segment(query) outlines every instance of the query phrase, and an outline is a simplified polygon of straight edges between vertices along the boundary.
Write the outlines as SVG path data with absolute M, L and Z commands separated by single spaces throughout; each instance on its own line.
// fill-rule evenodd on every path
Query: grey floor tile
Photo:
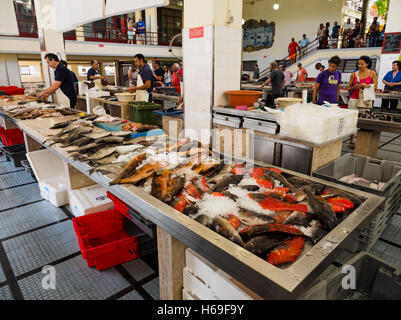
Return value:
M 143 300 L 142 296 L 136 291 L 134 290 L 129 293 L 118 299 L 119 300 Z
M 20 171 L 25 170 L 21 167 L 15 167 L 13 163 L 11 161 L 7 161 L 5 162 L 1 162 L 0 165 L 0 174 L 6 173 L 9 172 Z
M 380 148 L 380 150 L 383 150 L 388 151 L 401 153 L 401 145 L 398 145 L 390 143 L 388 144 L 387 144 Z
M 133 276 L 136 281 L 140 281 L 150 275 L 156 272 L 141 259 L 136 259 L 121 265 Z
M 387 132 L 382 132 L 381 135 L 381 137 L 392 137 L 390 138 L 398 137 L 399 135 L 399 134 Z
M 39 188 L 37 183 L 28 185 L 0 191 L 0 211 L 3 210 L 25 204 L 42 199 Z M 0 178 L 1 180 L 1 175 Z
M 397 268 L 401 268 L 401 249 L 394 246 L 388 244 L 382 241 L 378 240 L 377 242 L 372 248 L 369 252 L 375 256 L 385 261 L 393 266 Z
M 160 300 L 160 296 L 159 281 L 159 277 L 156 278 L 148 282 L 142 286 L 155 300 Z
M 0 213 L 0 239 L 31 230 L 38 227 L 67 218 L 66 214 L 60 209 L 52 205 L 47 201 L 42 201 Z
M 40 272 L 18 281 L 20 287 L 25 300 L 103 300 L 130 286 L 128 282 L 119 274 L 115 268 L 111 268 L 102 271 L 98 271 L 94 268 L 89 268 L 86 262 L 80 255 L 55 266 L 56 278 L 55 289 L 43 289 L 42 284 L 42 280 L 45 275 Z
M 387 227 L 384 231 L 381 236 L 381 238 L 401 246 L 401 216 L 399 215 L 395 215 Z
M 48 264 L 59 259 L 74 253 L 79 252 L 79 246 L 73 228 L 71 221 L 67 221 L 26 234 L 3 242 L 4 249 L 9 260 L 14 273 L 17 276 L 33 270 L 37 268 Z
M 377 158 L 380 159 L 394 161 L 401 162 L 401 154 L 389 151 L 379 150 L 378 155 L 377 153 Z
M 21 185 L 24 184 L 35 182 L 35 180 L 31 177 L 33 176 L 28 175 L 26 171 L 24 170 L 25 171 L 20 171 L 7 174 L 4 174 L 0 176 L 0 190 Z
M 8 286 L 5 286 L 0 288 L 0 300 L 14 300 L 12 296 L 11 292 Z

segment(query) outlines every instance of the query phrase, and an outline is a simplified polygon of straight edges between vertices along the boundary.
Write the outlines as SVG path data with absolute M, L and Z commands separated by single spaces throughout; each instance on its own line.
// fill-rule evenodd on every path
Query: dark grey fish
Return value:
M 53 126 L 48 129 L 58 129 L 65 128 L 70 124 L 72 124 L 70 123 L 76 120 L 70 120 L 68 121 L 62 122 L 54 124 Z
M 234 201 L 238 200 L 238 196 L 235 195 L 226 190 L 227 191 L 220 192 L 224 195 L 230 199 Z
M 272 170 L 265 170 L 265 172 L 269 177 L 278 181 L 285 187 L 289 188 L 290 190 L 290 192 L 295 192 L 296 190 L 292 184 L 290 184 L 284 176 Z
M 364 200 L 350 193 L 339 189 L 333 188 L 329 187 L 331 188 L 327 188 L 324 190 L 328 193 L 326 195 L 322 195 L 322 198 L 341 197 L 343 197 L 349 200 L 354 204 L 355 208 L 361 205 Z
M 325 189 L 327 187 L 322 184 L 317 183 L 313 183 L 308 185 L 300 188 L 303 190 L 306 187 L 310 189 L 315 195 L 320 195 Z
M 243 176 L 237 175 L 231 175 L 224 178 L 213 187 L 213 191 L 216 192 L 221 192 L 228 188 L 231 184 L 236 185 L 242 180 Z
M 199 210 L 199 208 L 195 205 L 191 205 L 189 206 L 188 206 L 184 209 L 183 214 L 184 214 L 191 217 L 192 216 L 196 216 Z
M 92 143 L 85 145 L 81 147 L 80 147 L 67 151 L 68 153 L 72 153 L 76 152 L 80 153 L 84 153 L 89 150 L 95 148 L 99 146 L 99 144 L 97 143 Z
M 275 222 L 274 218 L 271 217 L 266 215 L 260 214 L 256 212 L 249 210 L 241 209 L 239 212 L 238 216 L 242 223 L 249 226 L 253 226 L 262 225 Z
M 107 174 L 111 173 L 117 175 L 120 173 L 124 166 L 122 163 L 116 163 L 114 164 L 108 164 L 96 167 L 89 170 L 89 172 L 90 176 L 93 172 L 99 172 L 103 174 Z
M 255 185 L 245 185 L 247 186 L 242 186 L 240 187 L 246 190 L 252 192 L 257 191 L 261 188 L 259 186 Z
M 75 140 L 69 143 L 63 145 L 64 149 L 65 147 L 74 146 L 79 146 L 77 147 L 88 144 L 92 139 L 86 137 L 82 137 L 77 140 Z
M 321 240 L 328 232 L 326 230 L 324 226 L 320 221 L 317 220 L 312 223 L 311 232 L 311 239 L 314 244 Z
M 94 142 L 97 143 L 103 142 L 108 143 L 122 143 L 124 141 L 124 137 L 114 136 L 108 136 L 106 137 L 100 138 L 95 140 Z
M 96 160 L 104 158 L 110 155 L 116 151 L 116 147 L 106 147 L 101 149 L 94 154 L 88 157 L 88 160 Z
M 209 216 L 203 215 L 199 215 L 199 216 L 194 219 L 194 220 L 207 227 L 210 226 L 211 222 L 211 218 Z
M 325 201 L 318 199 L 307 186 L 303 189 L 307 196 L 309 206 L 310 206 L 313 214 L 325 225 L 331 230 L 338 224 L 338 220 L 336 215 L 330 205 Z
M 297 211 L 293 211 L 283 222 L 283 224 L 294 225 L 298 226 L 302 226 L 307 227 L 309 224 L 309 220 L 308 215 L 302 212 Z
M 211 223 L 210 228 L 218 233 L 224 237 L 232 241 L 238 245 L 242 247 L 245 245 L 239 234 L 227 220 L 223 218 L 218 216 L 219 217 L 214 218 L 213 222 Z
M 256 255 L 263 255 L 282 242 L 286 237 L 282 235 L 263 235 L 261 236 L 257 236 L 252 238 L 246 243 L 244 248 L 249 251 L 255 254 Z
M 291 184 L 296 187 L 298 187 L 311 184 L 312 182 L 305 179 L 298 177 L 294 176 L 287 179 L 287 181 Z

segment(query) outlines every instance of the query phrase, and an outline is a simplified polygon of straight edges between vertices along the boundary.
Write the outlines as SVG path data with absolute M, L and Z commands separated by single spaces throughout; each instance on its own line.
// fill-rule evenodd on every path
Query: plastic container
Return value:
M 349 271 L 343 274 L 342 268 L 338 268 L 332 272 L 326 277 L 322 278 L 309 289 L 301 295 L 298 299 L 303 300 L 397 300 L 401 299 L 401 283 L 400 278 L 401 270 L 396 268 L 377 258 L 365 252 L 357 255 L 343 264 L 346 266 L 351 266 L 355 268 L 355 289 L 348 289 L 343 287 L 344 277 L 350 274 Z
M 2 143 L 6 146 L 10 146 L 20 144 L 24 144 L 24 140 L 23 131 L 17 128 L 10 129 L 6 129 L 0 128 L 0 137 L 2 141 Z
M 348 153 L 340 158 L 329 163 L 316 170 L 311 174 L 314 176 L 326 180 L 332 181 L 336 183 L 348 186 L 374 194 L 385 197 L 391 194 L 394 190 L 398 188 L 401 180 L 401 163 L 392 161 L 374 159 L 366 156 Z M 386 184 L 381 190 L 372 189 L 367 183 L 359 182 L 349 184 L 340 180 L 342 177 L 355 174 L 359 177 L 371 180 L 377 180 Z
M 76 234 L 82 255 L 82 257 L 86 260 L 89 267 L 95 267 L 99 271 L 130 261 L 139 257 L 139 242 L 136 236 L 129 235 L 124 228 L 123 216 L 118 211 L 113 209 L 75 218 L 72 219 L 74 230 Z
M 104 188 L 99 185 L 95 185 L 93 186 L 87 187 L 70 191 L 70 207 L 74 216 L 77 217 L 111 209 L 114 207 L 113 202 L 107 196 L 107 192 Z
M 302 103 L 303 100 L 299 98 L 277 98 L 278 103 L 278 107 L 279 109 L 283 109 L 291 105 L 297 104 L 298 103 Z
M 139 227 L 143 231 L 151 237 L 151 238 L 156 239 L 157 230 L 156 229 L 156 225 L 150 221 L 146 219 L 134 209 L 130 207 L 118 198 L 109 192 L 107 192 L 107 197 L 113 201 L 114 208 Z
M 296 104 L 285 108 L 279 118 L 280 124 L 280 135 L 284 137 L 288 137 L 316 144 L 321 144 L 335 140 L 351 134 L 355 134 L 357 129 L 358 111 L 342 109 L 337 107 L 323 107 L 312 104 Z
M 158 123 L 158 119 L 157 115 L 153 114 L 152 110 L 158 110 L 162 109 L 162 105 L 146 102 L 137 101 L 129 103 L 130 109 L 130 120 L 134 122 L 139 123 L 153 125 L 157 125 Z
M 64 161 L 49 150 L 46 149 L 27 153 L 27 158 L 39 184 L 42 197 L 47 200 L 53 205 L 57 207 L 60 207 L 68 204 L 68 197 L 66 181 L 64 170 Z
M 115 95 L 117 98 L 119 102 L 133 102 L 135 100 L 136 94 L 134 93 L 115 93 Z
M 228 99 L 231 106 L 234 107 L 242 105 L 247 105 L 245 106 L 249 107 L 253 106 L 254 102 L 256 102 L 263 93 L 262 91 L 242 90 L 234 90 L 232 91 L 225 91 L 225 95 L 226 94 Z
M 10 86 L 4 87 L 5 86 L 1 87 L 0 86 L 0 90 L 6 93 L 6 95 L 10 96 L 15 95 L 23 95 L 25 91 L 25 88 L 21 88 L 14 86 Z

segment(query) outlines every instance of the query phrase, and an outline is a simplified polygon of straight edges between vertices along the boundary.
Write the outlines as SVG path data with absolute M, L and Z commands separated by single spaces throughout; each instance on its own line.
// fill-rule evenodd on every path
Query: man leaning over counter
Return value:
M 153 73 L 149 65 L 142 54 L 138 54 L 134 56 L 134 63 L 136 68 L 139 69 L 139 73 L 137 82 L 137 86 L 133 86 L 129 87 L 126 91 L 131 92 L 131 93 L 136 92 L 136 101 L 143 101 L 152 102 L 153 80 Z

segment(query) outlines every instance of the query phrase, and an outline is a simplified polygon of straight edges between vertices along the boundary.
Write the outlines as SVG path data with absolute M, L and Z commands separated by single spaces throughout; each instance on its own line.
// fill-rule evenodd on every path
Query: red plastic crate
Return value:
M 2 143 L 6 146 L 10 146 L 20 144 L 24 144 L 24 138 L 23 133 L 19 128 L 9 129 L 6 130 L 2 128 L 0 130 L 0 137 L 2 141 Z
M 25 90 L 25 88 L 21 88 L 14 86 L 8 86 L 6 87 L 0 87 L 0 90 L 4 91 L 8 96 L 17 95 L 23 95 Z
M 139 257 L 139 241 L 135 236 L 131 236 L 124 230 L 123 217 L 117 210 L 114 209 L 74 218 L 73 219 L 73 226 L 77 236 L 82 256 L 87 262 L 89 267 L 95 266 L 98 271 L 102 270 L 130 261 Z
M 129 213 L 128 215 L 129 209 L 129 208 L 127 204 L 126 204 L 118 198 L 109 192 L 107 190 L 107 197 L 113 201 L 114 207 L 115 209 L 126 217 L 129 218 Z

